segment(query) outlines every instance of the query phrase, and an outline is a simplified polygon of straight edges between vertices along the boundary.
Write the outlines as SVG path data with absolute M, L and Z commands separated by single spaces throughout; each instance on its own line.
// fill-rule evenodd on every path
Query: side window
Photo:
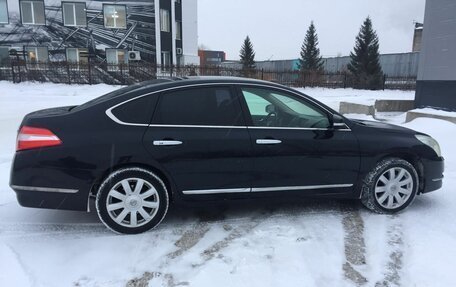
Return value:
M 272 103 L 260 96 L 247 90 L 243 90 L 243 94 L 247 103 L 250 113 L 252 117 L 255 116 L 255 117 L 260 116 L 260 117 L 268 115 L 266 111 L 266 107 Z
M 302 99 L 274 90 L 259 88 L 242 88 L 242 92 L 252 118 L 253 126 L 268 127 L 310 128 L 328 128 L 330 124 L 327 114 L 318 108 Z
M 184 125 L 196 125 L 219 126 L 238 126 L 243 124 L 242 118 L 242 114 L 239 102 L 233 95 L 229 87 L 210 87 L 206 88 L 195 88 L 176 91 L 162 94 L 154 114 L 153 124 Z
M 153 110 L 156 104 L 158 97 L 155 95 L 151 95 L 149 96 L 145 96 L 132 101 L 126 103 L 112 110 L 113 115 L 118 119 L 124 123 L 137 124 L 149 124 L 152 116 Z

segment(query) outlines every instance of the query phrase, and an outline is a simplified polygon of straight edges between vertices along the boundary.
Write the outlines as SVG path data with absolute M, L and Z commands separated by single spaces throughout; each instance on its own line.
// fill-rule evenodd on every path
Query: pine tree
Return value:
M 356 43 L 354 48 L 354 52 L 350 53 L 351 61 L 348 67 L 349 71 L 354 75 L 354 88 L 380 89 L 382 87 L 383 73 L 380 65 L 379 56 L 379 40 L 377 35 L 373 28 L 372 22 L 369 16 L 367 17 L 363 24 L 357 37 L 356 38 Z
M 312 21 L 307 31 L 303 44 L 301 48 L 299 63 L 299 68 L 302 72 L 309 71 L 317 72 L 323 70 L 323 63 L 322 58 L 320 55 L 320 51 L 318 47 L 318 37 L 314 23 Z
M 256 67 L 255 62 L 255 53 L 250 39 L 249 36 L 247 36 L 241 48 L 240 55 L 240 61 L 242 65 L 242 75 L 245 77 L 249 77 L 253 76 Z

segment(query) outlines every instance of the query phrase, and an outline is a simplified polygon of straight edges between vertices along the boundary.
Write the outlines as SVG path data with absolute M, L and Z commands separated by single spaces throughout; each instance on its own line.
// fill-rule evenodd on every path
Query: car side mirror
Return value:
M 335 128 L 341 128 L 346 127 L 346 124 L 343 117 L 338 114 L 333 114 L 332 119 L 332 127 Z
M 273 104 L 269 104 L 265 107 L 265 111 L 267 114 L 271 114 L 276 112 L 275 107 Z

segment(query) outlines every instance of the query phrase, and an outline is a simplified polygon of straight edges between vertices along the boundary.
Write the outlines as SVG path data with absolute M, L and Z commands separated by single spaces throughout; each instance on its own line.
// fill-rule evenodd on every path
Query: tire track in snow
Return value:
M 164 262 L 160 265 L 158 269 L 161 270 L 165 269 L 166 267 L 170 265 L 170 261 L 176 260 L 197 244 L 204 236 L 208 232 L 210 228 L 209 224 L 206 222 L 199 222 L 189 227 L 184 231 L 180 237 L 174 244 L 179 248 L 175 251 L 168 253 Z M 132 279 L 127 282 L 126 287 L 145 287 L 149 286 L 150 281 L 155 280 L 160 280 L 162 286 L 172 287 L 179 286 L 187 286 L 189 282 L 182 282 L 176 283 L 173 274 L 169 273 L 155 272 L 146 272 L 139 277 Z
M 235 227 L 234 229 L 229 225 L 225 224 L 224 229 L 231 232 L 227 236 L 213 244 L 202 252 L 201 255 L 204 261 L 199 264 L 193 266 L 198 267 L 203 265 L 215 257 L 215 255 L 221 251 L 229 246 L 233 241 L 246 235 L 256 227 L 263 222 L 269 218 L 271 214 L 267 215 L 263 214 L 262 213 L 263 217 L 254 217 L 248 222 L 239 226 Z
M 132 279 L 127 282 L 126 287 L 146 287 L 150 286 L 150 281 L 154 280 L 155 279 L 161 281 L 161 284 L 155 284 L 155 286 L 165 286 L 170 287 L 185 286 L 189 286 L 189 282 L 182 282 L 176 283 L 173 275 L 168 273 L 164 274 L 159 272 L 146 272 L 140 277 Z
M 191 229 L 185 231 L 181 237 L 174 243 L 179 249 L 175 251 L 168 254 L 167 257 L 170 259 L 174 259 L 180 256 L 185 252 L 190 249 L 198 243 L 210 229 L 209 225 L 205 222 L 195 224 Z
M 359 269 L 366 267 L 366 246 L 364 238 L 364 222 L 358 209 L 359 208 L 346 204 L 342 205 L 343 217 L 342 222 L 345 234 L 344 239 L 344 250 L 346 261 L 342 267 L 345 278 L 358 286 L 366 285 L 369 282 Z
M 396 287 L 401 286 L 401 273 L 403 265 L 404 248 L 403 233 L 403 227 L 398 215 L 395 215 L 388 217 L 390 224 L 387 231 L 388 245 L 391 250 L 388 256 L 388 261 L 385 267 L 383 280 L 379 281 L 375 284 L 375 287 Z

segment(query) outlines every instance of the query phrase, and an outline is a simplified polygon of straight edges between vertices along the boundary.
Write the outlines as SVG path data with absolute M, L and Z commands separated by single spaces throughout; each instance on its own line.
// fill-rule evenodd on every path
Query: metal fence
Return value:
M 62 62 L 28 63 L 24 61 L 13 61 L 7 64 L 0 65 L 0 79 L 17 83 L 28 81 L 74 84 L 97 84 L 102 83 L 114 85 L 127 85 L 160 77 L 213 76 L 228 76 L 245 77 L 270 81 L 294 87 L 311 87 L 344 88 L 355 87 L 356 79 L 351 73 L 323 73 L 292 71 L 283 71 L 259 69 L 247 71 L 237 68 L 231 68 L 216 66 L 161 66 L 144 62 L 133 62 L 126 64 L 108 64 L 104 62 L 94 62 L 78 63 Z M 416 86 L 416 77 L 389 77 L 385 75 L 383 79 L 383 84 L 378 88 L 389 89 L 413 90 Z

